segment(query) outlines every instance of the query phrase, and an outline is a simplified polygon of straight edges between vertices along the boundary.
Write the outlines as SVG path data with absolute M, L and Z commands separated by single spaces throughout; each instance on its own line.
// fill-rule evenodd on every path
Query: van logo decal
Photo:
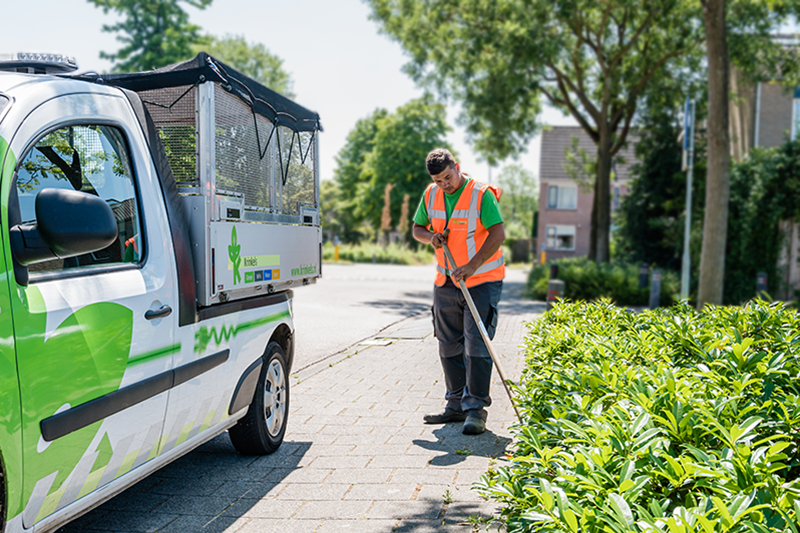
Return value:
M 232 227 L 231 244 L 228 248 L 229 254 L 229 258 L 233 266 L 233 281 L 234 287 L 239 282 L 241 282 L 241 274 L 239 270 L 240 269 L 241 261 L 240 253 L 241 247 L 237 242 L 237 234 L 235 226 Z
M 204 352 L 212 341 L 217 348 L 224 342 L 227 343 L 237 336 L 240 332 L 261 326 L 268 323 L 291 317 L 291 313 L 287 310 L 276 313 L 251 321 L 237 325 L 221 326 L 218 332 L 217 326 L 208 327 L 202 326 L 196 331 L 195 338 L 194 353 L 200 353 Z

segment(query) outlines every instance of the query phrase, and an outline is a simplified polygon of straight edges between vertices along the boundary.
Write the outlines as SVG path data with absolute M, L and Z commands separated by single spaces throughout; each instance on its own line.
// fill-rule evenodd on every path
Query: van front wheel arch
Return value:
M 243 455 L 264 455 L 272 453 L 278 449 L 283 441 L 289 413 L 289 382 L 285 354 L 281 346 L 276 342 L 270 342 L 263 357 L 264 361 L 261 370 L 255 394 L 246 415 L 229 430 L 231 441 L 236 450 Z

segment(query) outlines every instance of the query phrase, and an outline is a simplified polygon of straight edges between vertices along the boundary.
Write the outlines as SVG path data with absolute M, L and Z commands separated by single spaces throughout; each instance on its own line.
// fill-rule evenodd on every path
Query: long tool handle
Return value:
M 498 356 L 495 351 L 492 344 L 487 331 L 480 316 L 473 300 L 462 278 L 458 283 L 474 319 L 478 326 L 480 333 L 494 363 L 513 408 L 520 423 L 523 422 L 520 414 L 512 394 L 504 371 Z M 443 249 L 448 262 L 455 268 L 458 268 L 448 247 L 447 244 L 443 244 Z M 446 238 L 449 228 L 443 234 Z

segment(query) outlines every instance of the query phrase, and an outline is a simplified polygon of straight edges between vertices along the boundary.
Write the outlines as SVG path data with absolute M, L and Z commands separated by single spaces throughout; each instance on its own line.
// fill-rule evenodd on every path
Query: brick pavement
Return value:
M 443 407 L 444 385 L 435 339 L 431 335 L 430 316 L 415 316 L 392 327 L 373 339 L 292 375 L 291 383 L 291 412 L 285 442 L 277 452 L 267 457 L 242 457 L 235 452 L 224 433 L 61 530 L 70 531 L 255 533 L 406 532 L 472 531 L 470 516 L 491 516 L 496 508 L 470 489 L 493 461 L 501 462 L 512 437 L 508 429 L 514 420 L 514 412 L 495 373 L 486 433 L 478 436 L 462 436 L 460 423 L 434 427 L 422 424 L 422 414 Z M 497 352 L 503 356 L 506 373 L 514 380 L 520 374 L 523 363 L 519 347 L 525 332 L 525 324 L 543 310 L 543 304 L 521 300 L 522 283 L 507 280 L 500 308 L 500 318 L 494 344 Z

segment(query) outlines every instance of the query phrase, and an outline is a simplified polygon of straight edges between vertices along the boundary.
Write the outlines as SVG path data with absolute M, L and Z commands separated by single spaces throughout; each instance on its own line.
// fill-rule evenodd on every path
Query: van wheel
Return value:
M 278 449 L 283 441 L 288 417 L 289 403 L 289 383 L 286 371 L 285 355 L 280 345 L 275 342 L 270 342 L 263 357 L 265 362 L 262 367 L 255 394 L 247 413 L 239 422 L 228 431 L 233 445 L 238 452 L 244 455 L 264 455 L 272 453 Z

